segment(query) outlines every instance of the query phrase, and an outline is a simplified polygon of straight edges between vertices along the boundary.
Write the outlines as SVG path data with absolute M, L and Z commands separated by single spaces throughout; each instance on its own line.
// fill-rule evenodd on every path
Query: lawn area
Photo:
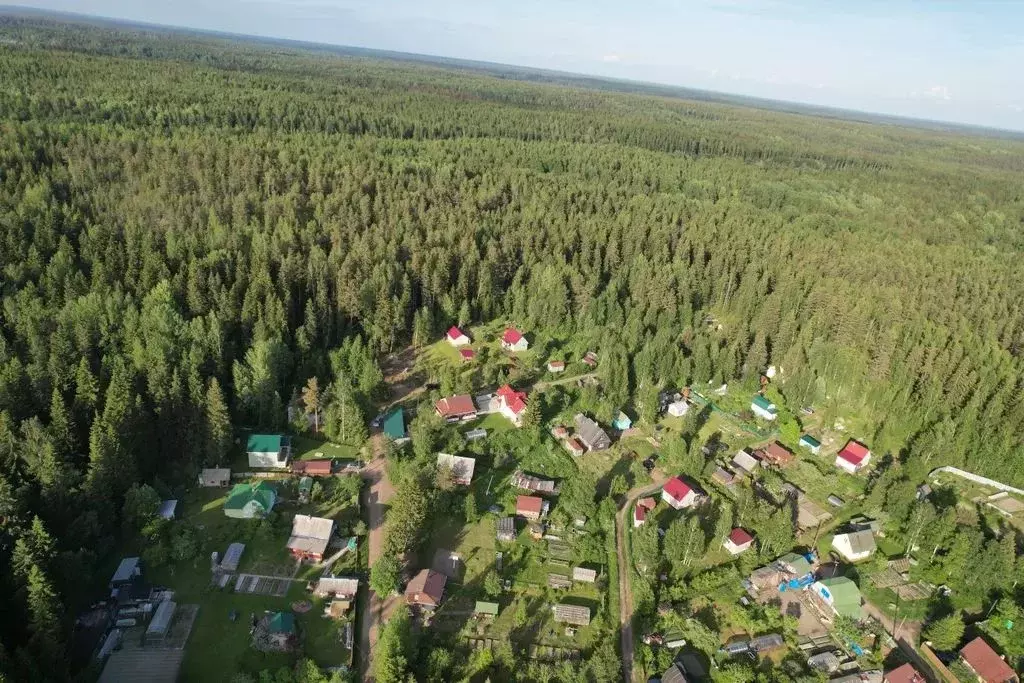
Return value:
M 463 431 L 467 431 L 470 429 L 482 428 L 488 431 L 489 437 L 495 434 L 516 429 L 515 425 L 508 419 L 499 413 L 490 413 L 470 423 Z
M 293 458 L 299 460 L 319 459 L 323 458 L 347 460 L 360 459 L 365 453 L 365 448 L 344 444 L 337 444 L 305 436 L 292 436 L 292 448 Z
M 341 533 L 348 533 L 358 517 L 358 505 L 349 505 L 325 494 L 321 502 L 298 506 L 294 501 L 295 480 L 277 480 L 276 484 L 282 499 L 265 520 L 245 520 L 229 518 L 222 513 L 227 490 L 207 488 L 193 490 L 182 500 L 179 518 L 198 526 L 201 547 L 194 561 L 146 568 L 146 575 L 152 582 L 174 589 L 179 604 L 199 604 L 200 608 L 185 654 L 181 678 L 190 681 L 227 681 L 235 672 L 254 672 L 291 665 L 299 655 L 310 657 L 321 666 L 332 666 L 351 662 L 351 654 L 338 640 L 343 623 L 323 618 L 323 601 L 311 598 L 306 590 L 305 581 L 318 575 L 322 570 L 312 565 L 303 565 L 283 597 L 234 592 L 233 580 L 223 589 L 211 585 L 210 555 L 214 551 L 223 554 L 231 542 L 242 542 L 246 547 L 239 566 L 240 572 L 276 576 L 291 576 L 297 567 L 286 548 L 293 515 L 299 512 L 334 517 Z M 294 654 L 259 652 L 250 646 L 250 615 L 262 616 L 265 611 L 290 611 L 292 602 L 313 599 L 313 609 L 307 613 L 296 613 L 302 651 Z M 339 573 L 360 573 L 366 549 L 361 546 L 358 552 L 345 554 L 334 566 Z M 237 619 L 229 619 L 233 611 Z

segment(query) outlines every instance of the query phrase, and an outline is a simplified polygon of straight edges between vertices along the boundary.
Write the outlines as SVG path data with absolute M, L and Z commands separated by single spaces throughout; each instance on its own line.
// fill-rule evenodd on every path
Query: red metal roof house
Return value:
M 517 497 L 516 508 L 516 514 L 531 520 L 539 520 L 543 515 L 545 502 L 544 499 L 536 496 L 529 496 L 521 495 Z
M 507 384 L 498 389 L 497 393 L 499 405 L 499 412 L 511 421 L 517 426 L 521 426 L 523 413 L 525 413 L 527 393 L 515 390 Z
M 514 328 L 507 328 L 504 332 L 501 341 L 502 348 L 508 351 L 514 352 L 525 351 L 528 347 L 528 342 L 520 331 Z
M 885 674 L 883 678 L 883 683 L 927 683 L 922 674 L 910 663 L 907 663 Z
M 435 409 L 440 416 L 450 423 L 475 419 L 477 415 L 475 405 L 471 396 L 467 394 L 463 394 L 440 399 L 435 404 Z
M 406 603 L 430 609 L 436 608 L 442 600 L 447 578 L 444 574 L 430 569 L 424 569 L 417 574 L 408 584 L 405 591 Z
M 870 450 L 863 444 L 854 440 L 850 440 L 836 456 L 835 465 L 841 469 L 850 473 L 854 474 L 863 469 L 868 465 L 871 455 Z
M 1006 683 L 1011 682 L 1016 683 L 1019 679 L 1015 672 L 982 637 L 977 637 L 960 650 L 961 659 L 977 676 L 982 683 Z
M 697 494 L 691 487 L 678 477 L 674 477 L 666 482 L 662 491 L 662 499 L 676 509 L 681 509 L 694 504 L 697 498 Z
M 318 459 L 314 460 L 296 460 L 291 463 L 291 470 L 293 474 L 315 476 L 330 476 L 332 472 L 332 461 L 329 459 Z
M 470 338 L 466 335 L 456 326 L 452 326 L 446 333 L 446 341 L 453 346 L 457 347 L 466 345 L 471 342 Z
M 742 528 L 734 528 L 726 539 L 722 546 L 732 555 L 737 555 L 749 549 L 755 538 Z

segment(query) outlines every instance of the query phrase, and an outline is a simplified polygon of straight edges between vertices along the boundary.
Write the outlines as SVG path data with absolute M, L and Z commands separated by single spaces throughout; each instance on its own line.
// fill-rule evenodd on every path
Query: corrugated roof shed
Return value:
M 590 624 L 590 610 L 588 607 L 565 604 L 559 604 L 554 607 L 554 617 L 557 622 L 568 623 L 583 626 Z
M 240 561 L 245 549 L 245 545 L 237 542 L 229 545 L 220 564 L 221 568 L 226 571 L 237 571 Z
M 176 608 L 175 601 L 165 600 L 157 607 L 146 631 L 146 635 L 165 635 L 168 629 Z

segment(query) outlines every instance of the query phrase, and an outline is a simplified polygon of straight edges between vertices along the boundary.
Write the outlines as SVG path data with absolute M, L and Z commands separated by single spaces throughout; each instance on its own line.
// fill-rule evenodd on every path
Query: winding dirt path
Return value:
M 386 466 L 384 437 L 379 434 L 373 437 L 373 445 L 374 459 L 362 470 L 362 476 L 370 484 L 365 497 L 369 520 L 368 541 L 368 564 L 371 568 L 382 553 L 384 535 L 384 517 L 387 503 L 394 494 L 394 489 L 387 477 Z M 372 681 L 371 665 L 372 651 L 377 640 L 380 624 L 389 618 L 399 599 L 395 594 L 382 597 L 370 591 L 370 596 L 368 613 L 362 621 L 360 637 L 360 667 L 362 679 L 367 682 Z
M 620 623 L 622 665 L 623 669 L 623 680 L 627 683 L 632 683 L 637 680 L 633 666 L 635 638 L 633 624 L 634 610 L 630 579 L 630 566 L 626 552 L 626 542 L 627 524 L 632 524 L 631 512 L 635 501 L 639 498 L 651 495 L 659 491 L 668 477 L 657 469 L 652 474 L 654 481 L 650 484 L 635 488 L 628 492 L 622 505 L 616 514 L 616 549 L 619 579 Z

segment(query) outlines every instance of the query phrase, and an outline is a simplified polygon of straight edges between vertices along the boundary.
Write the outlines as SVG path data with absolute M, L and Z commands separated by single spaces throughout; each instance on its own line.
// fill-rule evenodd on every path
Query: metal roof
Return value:
M 156 609 L 152 619 L 146 631 L 147 635 L 161 635 L 166 634 L 176 608 L 176 602 L 167 600 L 160 603 Z

